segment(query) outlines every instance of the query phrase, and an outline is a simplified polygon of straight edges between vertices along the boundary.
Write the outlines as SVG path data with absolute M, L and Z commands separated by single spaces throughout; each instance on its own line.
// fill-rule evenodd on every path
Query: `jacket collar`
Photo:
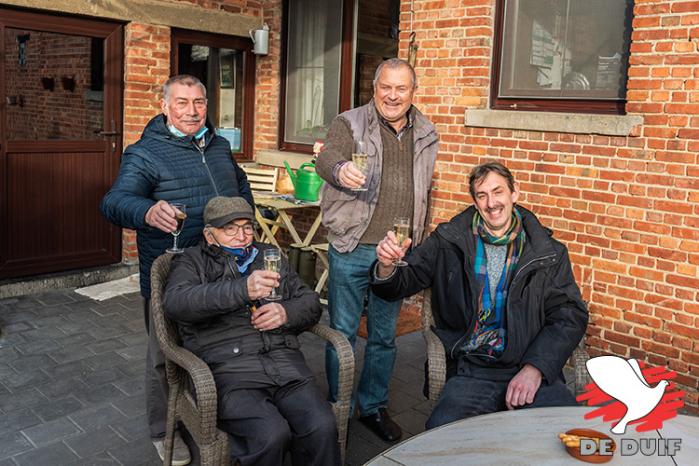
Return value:
M 523 227 L 527 236 L 522 261 L 543 257 L 555 254 L 551 230 L 543 226 L 532 212 L 522 206 L 516 205 L 515 207 L 522 216 Z M 454 217 L 448 222 L 438 226 L 434 232 L 449 242 L 459 247 L 467 257 L 472 256 L 475 251 L 475 242 L 470 230 L 476 209 L 473 205 Z

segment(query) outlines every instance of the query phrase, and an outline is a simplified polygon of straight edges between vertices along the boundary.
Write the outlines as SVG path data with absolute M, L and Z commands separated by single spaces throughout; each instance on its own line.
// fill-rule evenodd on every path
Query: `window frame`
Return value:
M 355 0 L 343 0 L 342 21 L 342 42 L 340 64 L 340 88 L 339 93 L 340 97 L 339 108 L 340 113 L 352 108 L 354 66 L 353 65 Z M 313 154 L 313 144 L 304 144 L 285 141 L 286 104 L 288 40 L 289 0 L 283 0 L 283 8 L 281 29 L 280 66 L 280 104 L 278 134 L 278 146 L 280 151 L 286 151 Z
M 507 110 L 580 113 L 589 114 L 606 114 L 625 115 L 627 99 L 607 100 L 558 98 L 552 99 L 513 97 L 499 97 L 500 78 L 503 43 L 506 38 L 504 28 L 506 4 L 506 0 L 496 0 L 493 49 L 490 94 L 490 107 L 495 110 Z M 628 83 L 628 67 L 626 76 Z
M 230 152 L 236 161 L 253 161 L 255 115 L 255 56 L 252 52 L 253 44 L 250 38 L 195 31 L 184 29 L 172 28 L 171 35 L 170 65 L 171 75 L 178 74 L 179 63 L 178 50 L 180 44 L 194 45 L 241 50 L 243 57 L 243 124 L 241 130 L 242 143 L 240 152 L 236 153 Z M 211 91 L 207 89 L 207 94 Z

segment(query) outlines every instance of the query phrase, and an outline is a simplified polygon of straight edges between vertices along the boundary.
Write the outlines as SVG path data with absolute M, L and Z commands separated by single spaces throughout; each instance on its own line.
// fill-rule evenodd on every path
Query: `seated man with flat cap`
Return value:
M 211 369 L 217 386 L 219 427 L 232 435 L 231 458 L 233 464 L 263 466 L 281 466 L 288 449 L 294 466 L 340 464 L 338 437 L 333 411 L 313 381 L 313 376 L 300 350 L 297 335 L 320 321 L 321 310 L 317 294 L 303 283 L 282 257 L 279 273 L 264 270 L 264 251 L 274 246 L 254 242 L 253 210 L 242 197 L 215 197 L 207 203 L 204 213 L 204 241 L 174 259 L 164 298 L 166 316 L 177 322 L 183 345 L 207 363 Z M 281 300 L 266 300 L 274 288 Z

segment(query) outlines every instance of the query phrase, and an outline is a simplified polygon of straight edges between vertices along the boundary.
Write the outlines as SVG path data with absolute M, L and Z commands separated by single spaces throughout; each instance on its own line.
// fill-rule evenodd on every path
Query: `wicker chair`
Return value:
M 165 465 L 171 466 L 175 424 L 179 421 L 183 423 L 199 448 L 201 465 L 226 465 L 230 463 L 228 435 L 217 428 L 217 397 L 216 388 L 212 374 L 207 364 L 192 353 L 181 346 L 175 323 L 165 316 L 163 308 L 163 295 L 170 269 L 172 256 L 165 254 L 156 259 L 152 266 L 151 277 L 152 290 L 151 309 L 157 339 L 165 357 L 166 370 L 169 388 L 167 420 L 165 443 Z M 340 364 L 339 378 L 338 401 L 332 407 L 336 420 L 342 457 L 344 462 L 350 401 L 354 371 L 354 358 L 351 346 L 344 336 L 326 326 L 318 324 L 308 330 L 334 345 L 337 352 Z
M 431 306 L 431 289 L 425 289 L 422 311 L 422 333 L 427 345 L 427 351 L 428 355 L 427 368 L 428 377 L 426 390 L 428 399 L 436 401 L 440 396 L 446 380 L 446 355 L 442 342 L 433 331 L 434 321 Z M 574 351 L 567 363 L 573 367 L 575 374 L 575 394 L 583 393 L 585 387 L 591 380 L 585 366 L 589 356 L 584 347 L 584 337 Z

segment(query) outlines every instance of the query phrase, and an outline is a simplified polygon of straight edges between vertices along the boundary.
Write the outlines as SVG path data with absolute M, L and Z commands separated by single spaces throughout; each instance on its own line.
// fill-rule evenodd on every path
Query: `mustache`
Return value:
M 496 204 L 495 206 L 486 208 L 485 211 L 489 213 L 491 213 L 497 210 L 503 209 L 505 205 L 501 204 Z

